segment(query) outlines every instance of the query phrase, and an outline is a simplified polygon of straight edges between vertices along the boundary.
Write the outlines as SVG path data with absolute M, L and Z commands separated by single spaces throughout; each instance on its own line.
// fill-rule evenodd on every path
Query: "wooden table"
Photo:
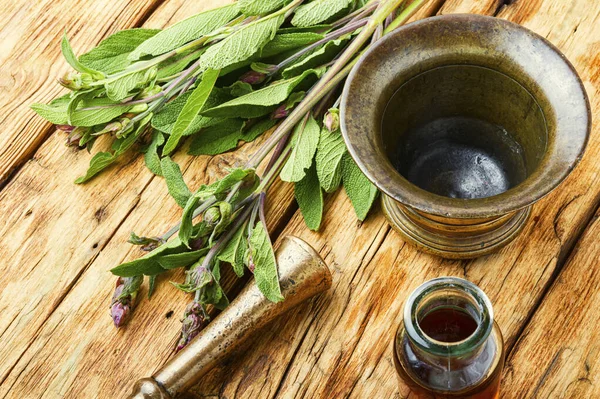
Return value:
M 141 302 L 129 327 L 116 331 L 107 312 L 115 278 L 106 270 L 124 260 L 140 256 L 126 241 L 130 231 L 147 234 L 164 231 L 180 217 L 180 210 L 167 194 L 163 180 L 148 173 L 139 157 L 113 168 L 89 184 L 76 187 L 72 182 L 87 166 L 90 155 L 65 148 L 63 135 L 27 108 L 31 102 L 47 102 L 62 91 L 54 80 L 69 69 L 59 52 L 59 39 L 65 28 L 77 52 L 82 53 L 116 30 L 138 26 L 162 28 L 201 10 L 217 6 L 226 0 L 86 0 L 7 0 L 0 16 L 0 212 L 0 397 L 21 398 L 123 398 L 133 380 L 149 375 L 169 358 L 180 329 L 179 317 L 189 299 L 167 282 L 182 277 L 176 273 L 161 279 L 155 297 Z M 270 326 L 250 347 L 213 371 L 192 393 L 193 397 L 259 398 L 282 397 L 308 397 L 405 398 L 408 392 L 399 392 L 391 357 L 391 340 L 408 293 L 427 279 L 445 275 L 463 276 L 481 286 L 490 295 L 509 350 L 503 382 L 503 397 L 578 398 L 600 397 L 600 210 L 600 126 L 596 122 L 584 161 L 558 189 L 534 207 L 533 217 L 520 238 L 499 254 L 465 262 L 447 261 L 420 253 L 405 243 L 388 226 L 378 208 L 363 224 L 357 223 L 343 191 L 326 199 L 326 219 L 321 233 L 308 232 L 298 214 L 290 185 L 278 184 L 270 194 L 269 224 L 275 238 L 287 233 L 300 236 L 315 246 L 331 267 L 334 281 L 331 291 L 295 309 L 290 315 Z M 519 22 L 556 44 L 576 66 L 590 95 L 594 116 L 600 116 L 600 0 L 432 0 L 419 16 L 473 11 Z M 192 158 L 181 154 L 176 157 L 192 187 L 218 178 L 225 167 L 242 161 L 258 146 L 258 142 L 221 156 Z

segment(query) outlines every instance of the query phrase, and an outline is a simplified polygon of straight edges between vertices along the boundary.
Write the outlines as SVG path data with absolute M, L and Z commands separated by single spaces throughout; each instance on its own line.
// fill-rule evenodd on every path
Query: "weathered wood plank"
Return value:
M 3 2 L 0 20 L 0 132 L 0 188 L 4 185 L 14 170 L 26 162 L 53 131 L 51 124 L 36 116 L 29 106 L 35 102 L 48 102 L 66 90 L 56 84 L 56 79 L 71 69 L 63 59 L 60 50 L 60 39 L 65 31 L 69 36 L 73 47 L 80 54 L 97 44 L 101 39 L 118 30 L 133 27 L 144 21 L 146 17 L 163 0 L 113 0 L 108 8 L 106 2 L 99 0 L 80 2 L 66 0 L 20 1 Z
M 360 227 L 354 226 L 350 219 L 351 208 L 342 194 L 328 199 L 328 209 L 336 209 L 328 214 L 321 234 L 306 232 L 298 214 L 283 233 L 298 235 L 314 245 L 328 261 L 334 272 L 334 284 L 331 292 L 273 326 L 252 344 L 252 349 L 211 374 L 194 392 L 200 397 L 222 396 L 227 397 L 406 397 L 408 392 L 399 392 L 391 358 L 391 339 L 401 317 L 401 309 L 408 293 L 425 280 L 444 275 L 455 275 L 468 278 L 481 286 L 491 297 L 509 348 L 513 346 L 521 330 L 541 299 L 555 272 L 559 269 L 599 203 L 600 164 L 596 160 L 600 150 L 599 129 L 596 123 L 586 158 L 563 186 L 535 207 L 533 218 L 520 238 L 499 254 L 468 262 L 445 261 L 416 252 L 388 228 L 379 211 Z M 547 0 L 542 2 L 517 1 L 501 9 L 501 17 L 517 20 L 558 44 L 579 70 L 591 97 L 595 114 L 600 110 L 598 61 L 593 38 L 598 36 L 596 20 L 600 7 L 583 0 L 569 3 Z M 495 2 L 465 1 L 450 1 L 440 9 L 442 13 L 468 10 L 495 12 L 499 5 Z M 519 389 L 525 382 L 521 379 L 506 391 L 511 397 L 520 395 Z
M 597 239 L 600 234 L 600 212 L 598 212 L 583 237 L 578 243 L 570 259 L 520 338 L 508 360 L 504 375 L 504 392 L 519 391 L 523 397 L 556 398 L 594 398 L 600 396 L 599 372 L 600 350 L 600 313 L 597 306 L 600 299 L 600 243 Z

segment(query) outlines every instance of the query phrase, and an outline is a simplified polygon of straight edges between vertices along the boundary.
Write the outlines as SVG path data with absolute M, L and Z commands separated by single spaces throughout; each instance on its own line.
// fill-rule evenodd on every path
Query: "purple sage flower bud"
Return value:
M 266 78 L 266 74 L 259 72 L 258 72 L 251 70 L 242 75 L 239 79 L 239 81 L 253 85 L 259 84 L 264 82 Z
M 117 280 L 116 285 L 111 304 L 111 316 L 116 327 L 120 327 L 126 324 L 131 317 L 137 294 L 143 280 L 143 276 L 136 276 L 127 278 L 119 277 Z
M 279 119 L 283 119 L 287 117 L 291 111 L 288 109 L 286 104 L 281 104 L 271 115 L 271 119 L 275 120 Z
M 203 219 L 205 222 L 211 225 L 215 225 L 220 221 L 221 217 L 221 213 L 218 207 L 215 206 L 208 209 L 205 213 Z
M 198 335 L 208 318 L 202 305 L 194 301 L 187 306 L 184 315 L 182 322 L 182 329 L 180 338 L 178 342 L 176 350 L 178 351 L 184 348 L 192 339 Z
M 67 125 L 56 125 L 56 128 L 61 131 L 67 133 L 69 133 L 75 129 L 75 126 Z

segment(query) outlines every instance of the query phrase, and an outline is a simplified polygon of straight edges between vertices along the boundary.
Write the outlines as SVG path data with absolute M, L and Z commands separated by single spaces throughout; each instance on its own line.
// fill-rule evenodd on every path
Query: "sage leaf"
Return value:
M 209 252 L 208 248 L 198 250 L 189 252 L 178 253 L 167 255 L 157 257 L 157 261 L 163 269 L 169 270 L 181 267 L 185 267 L 189 266 L 198 261 Z
M 165 29 L 159 33 L 140 44 L 128 57 L 131 60 L 135 61 L 146 55 L 159 55 L 176 49 L 189 42 L 211 33 L 229 22 L 239 15 L 239 9 L 236 3 L 200 13 L 177 23 Z
M 341 182 L 342 174 L 342 160 L 347 151 L 344 141 L 339 130 L 331 132 L 324 126 L 321 131 L 321 135 L 315 158 L 316 170 L 321 187 L 328 193 L 337 190 Z
M 212 196 L 217 196 L 226 192 L 239 182 L 244 181 L 252 181 L 256 176 L 255 169 L 247 169 L 237 168 L 232 170 L 223 178 L 209 185 L 202 185 L 192 196 L 204 200 Z
M 276 13 L 271 15 L 250 23 L 231 34 L 221 41 L 214 44 L 209 47 L 200 58 L 201 66 L 206 69 L 212 69 L 219 70 L 231 65 L 247 60 L 256 53 L 260 51 L 267 43 L 275 37 L 277 30 L 286 18 L 281 14 Z
M 90 165 L 85 175 L 78 178 L 74 181 L 77 184 L 85 183 L 94 177 L 117 160 L 119 156 L 126 152 L 132 146 L 145 130 L 152 116 L 151 114 L 150 114 L 140 121 L 137 129 L 125 137 L 117 140 L 113 144 L 113 153 L 107 152 L 101 152 L 94 155 L 90 161 Z
M 244 136 L 241 132 L 245 122 L 241 119 L 228 119 L 223 122 L 203 130 L 201 134 L 196 135 L 190 145 L 189 154 L 194 155 L 215 155 L 223 153 L 237 147 L 238 143 Z
M 138 46 L 161 31 L 157 29 L 134 28 L 117 32 L 100 42 L 100 44 L 89 52 L 84 54 L 79 57 L 79 62 L 85 66 L 102 72 L 108 75 L 121 71 L 132 63 L 128 58 L 129 54 Z
M 166 182 L 169 193 L 175 200 L 178 205 L 184 208 L 192 194 L 184 180 L 179 166 L 176 162 L 172 161 L 170 157 L 166 157 L 161 160 L 161 170 Z
M 127 73 L 120 77 L 112 80 L 107 81 L 104 85 L 108 97 L 115 102 L 121 101 L 128 97 L 132 91 L 141 89 L 143 88 L 156 77 L 157 70 L 155 66 L 146 70 L 144 70 Z
M 85 127 L 89 127 L 108 122 L 130 110 L 131 105 L 117 105 L 111 100 L 107 98 L 93 98 L 91 99 L 84 99 L 78 103 L 76 108 L 71 115 L 71 123 L 76 126 Z M 68 107 L 71 100 L 70 95 L 65 95 L 54 100 L 49 104 L 32 104 L 31 108 L 42 117 L 54 124 L 69 124 Z
M 346 153 L 343 158 L 342 171 L 342 178 L 344 187 L 347 194 L 350 199 L 356 214 L 359 220 L 364 221 L 376 198 L 378 193 L 377 189 L 365 176 L 348 153 Z
M 313 164 L 306 173 L 305 177 L 294 185 L 294 189 L 295 197 L 304 219 L 306 225 L 310 230 L 317 231 L 321 225 L 324 206 L 323 192 L 320 186 L 315 164 Z
M 86 66 L 79 62 L 70 44 L 65 31 L 61 43 L 61 47 L 62 53 L 66 61 L 76 70 L 81 73 L 86 73 L 90 74 L 93 78 L 98 79 L 102 79 L 105 77 L 103 73 L 95 70 Z
M 238 0 L 238 6 L 243 14 L 247 16 L 264 15 L 270 14 L 272 12 L 277 10 L 290 1 L 288 0 Z
M 287 79 L 300 74 L 304 71 L 327 63 L 335 58 L 343 49 L 347 41 L 345 38 L 330 41 L 301 58 L 281 72 L 282 77 Z
M 152 120 L 152 127 L 166 134 L 171 134 L 175 123 L 178 117 L 192 92 L 188 91 L 170 102 L 157 113 Z M 220 123 L 227 118 L 217 118 L 205 117 L 201 115 L 197 115 L 195 119 L 191 123 L 183 134 L 183 136 L 188 136 L 197 133 L 202 129 Z M 204 108 L 208 109 L 231 99 L 227 90 L 220 89 L 215 87 L 206 102 Z
M 275 126 L 277 121 L 269 118 L 258 122 L 251 126 L 247 131 L 243 132 L 241 139 L 246 142 L 250 142 L 253 141 L 260 136 Z
M 354 0 L 314 0 L 309 3 L 301 6 L 297 8 L 291 22 L 293 26 L 302 27 L 307 27 L 325 22 L 326 22 L 339 13 L 352 5 Z
M 171 57 L 164 61 L 158 64 L 157 79 L 165 79 L 169 78 L 178 73 L 182 71 L 189 65 L 194 61 L 198 59 L 204 51 L 204 49 L 191 49 L 175 56 Z
M 163 145 L 165 141 L 164 134 L 160 131 L 155 129 L 153 132 L 151 141 L 148 146 L 144 151 L 144 157 L 145 163 L 148 169 L 153 173 L 158 176 L 162 176 L 161 160 L 158 151 L 159 147 Z
M 174 125 L 171 133 L 163 149 L 163 154 L 168 155 L 176 148 L 181 138 L 205 104 L 214 86 L 219 75 L 219 70 L 208 69 L 202 76 L 202 80 L 194 90 L 187 100 L 180 113 Z
M 266 44 L 261 53 L 261 58 L 263 59 L 267 58 L 292 50 L 312 44 L 324 38 L 324 35 L 318 33 L 308 32 L 300 32 L 298 33 L 291 33 L 277 34 L 272 41 Z
M 200 198 L 196 196 L 192 195 L 188 200 L 184 208 L 183 212 L 179 231 L 178 236 L 181 241 L 186 247 L 190 248 L 190 240 L 192 236 L 193 230 L 193 215 L 195 210 L 199 207 L 200 203 Z
M 281 171 L 280 178 L 285 181 L 290 182 L 298 182 L 304 178 L 306 174 L 306 169 L 310 168 L 313 162 L 313 158 L 317 149 L 320 137 L 320 127 L 314 118 L 311 115 L 305 123 L 300 123 L 296 126 L 292 140 L 293 148 L 291 155 Z
M 264 88 L 236 98 L 215 107 L 202 111 L 202 115 L 213 117 L 231 117 L 252 118 L 261 116 L 270 112 L 274 107 L 287 99 L 295 88 L 303 82 L 307 77 L 312 76 L 320 77 L 324 72 L 324 68 L 306 70 L 300 75 L 290 79 L 282 80 L 275 82 Z
M 129 262 L 126 262 L 112 269 L 111 272 L 115 275 L 122 277 L 130 277 L 142 275 L 155 275 L 165 271 L 158 261 L 159 257 L 185 251 L 185 248 L 178 238 L 175 238 L 164 244 L 142 257 Z
M 149 287 L 147 296 L 149 300 L 150 299 L 155 290 L 156 280 L 157 275 L 153 275 L 149 276 Z
M 248 247 L 247 236 L 246 238 L 247 224 L 243 224 L 236 232 L 227 244 L 220 252 L 218 256 L 218 259 L 224 262 L 230 263 L 234 271 L 238 277 L 242 277 L 244 274 L 244 262 Z
M 276 260 L 272 245 L 266 229 L 260 221 L 253 230 L 250 239 L 251 261 L 254 266 L 254 275 L 256 283 L 259 289 L 265 296 L 269 300 L 273 302 L 279 302 L 284 300 L 280 288 Z

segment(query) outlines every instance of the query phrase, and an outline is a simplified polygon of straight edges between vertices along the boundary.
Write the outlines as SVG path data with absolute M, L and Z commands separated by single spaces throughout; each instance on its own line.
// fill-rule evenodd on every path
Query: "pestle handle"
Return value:
M 254 281 L 250 282 L 230 305 L 203 330 L 194 340 L 151 378 L 142 379 L 137 382 L 130 399 L 169 399 L 193 386 L 208 371 L 246 341 L 252 334 L 277 317 L 293 307 L 317 294 L 325 291 L 331 287 L 331 275 L 329 269 L 314 249 L 309 244 L 298 238 L 289 236 L 284 238 L 276 253 L 281 290 L 285 300 L 278 303 L 269 302 L 259 290 Z

